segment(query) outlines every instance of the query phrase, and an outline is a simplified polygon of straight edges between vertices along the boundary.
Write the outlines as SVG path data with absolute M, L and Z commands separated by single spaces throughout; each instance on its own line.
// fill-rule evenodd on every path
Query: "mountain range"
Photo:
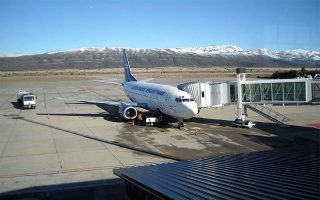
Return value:
M 320 67 L 320 52 L 305 50 L 301 49 L 282 51 L 272 51 L 264 48 L 252 50 L 245 50 L 234 45 L 223 45 L 221 46 L 214 46 L 190 48 L 143 49 L 135 48 L 127 48 L 130 64 L 134 67 L 141 67 L 145 68 L 174 66 L 172 67 L 265 67 Z M 58 51 L 41 54 L 32 55 L 4 56 L 0 56 L 0 71 L 44 70 L 83 69 L 92 69 L 118 67 L 122 67 L 122 48 L 80 48 L 64 51 Z

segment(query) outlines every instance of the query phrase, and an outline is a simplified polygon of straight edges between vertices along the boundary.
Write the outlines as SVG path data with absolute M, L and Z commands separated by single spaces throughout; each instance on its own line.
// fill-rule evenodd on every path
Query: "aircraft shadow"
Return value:
M 75 102 L 69 103 L 71 102 L 67 102 L 64 104 L 82 104 L 80 105 L 87 104 L 91 104 L 91 105 L 93 104 L 106 111 L 109 113 L 117 113 L 119 109 L 119 107 L 115 105 L 110 105 L 99 103 L 89 103 Z
M 50 113 L 50 115 L 55 116 L 72 116 L 89 117 L 103 117 L 105 120 L 113 122 L 123 122 L 123 120 L 119 114 L 118 112 L 119 108 L 119 107 L 114 105 L 98 104 L 94 104 L 97 106 L 102 109 L 106 111 L 107 112 L 101 113 L 60 113 Z M 88 103 L 75 102 L 73 103 L 65 103 L 68 104 L 86 104 Z M 46 113 L 37 113 L 37 115 L 49 115 Z
M 119 114 L 115 113 L 109 114 L 111 113 L 96 113 L 98 114 L 90 113 L 50 113 L 51 116 L 66 116 L 87 117 L 93 117 L 91 118 L 97 117 L 101 117 L 108 121 L 115 122 L 123 122 L 123 120 Z M 42 115 L 46 116 L 49 114 L 45 113 L 37 113 L 37 115 Z
M 70 183 L 50 185 L 30 187 L 25 188 L 2 193 L 0 195 L 0 199 L 8 200 L 17 199 L 35 199 L 56 200 L 61 199 L 65 200 L 70 199 L 101 199 L 120 200 L 125 199 L 125 186 L 123 180 L 119 178 L 110 179 L 91 181 Z

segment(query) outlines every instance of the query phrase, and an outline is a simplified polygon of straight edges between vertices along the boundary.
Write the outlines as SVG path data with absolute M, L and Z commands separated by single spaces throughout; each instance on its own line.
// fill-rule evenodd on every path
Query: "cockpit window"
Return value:
M 177 102 L 181 102 L 181 98 L 176 98 L 175 101 Z
M 175 98 L 175 101 L 178 102 L 192 102 L 195 100 L 192 98 L 188 98 L 178 97 L 180 98 Z

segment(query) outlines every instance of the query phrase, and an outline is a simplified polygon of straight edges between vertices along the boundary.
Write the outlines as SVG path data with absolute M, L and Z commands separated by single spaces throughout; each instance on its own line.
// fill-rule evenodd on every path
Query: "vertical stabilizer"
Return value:
M 129 63 L 127 54 L 125 49 L 123 49 L 123 59 L 124 63 L 125 77 L 125 82 L 136 81 L 137 81 L 135 77 L 131 74 L 131 70 L 130 65 Z

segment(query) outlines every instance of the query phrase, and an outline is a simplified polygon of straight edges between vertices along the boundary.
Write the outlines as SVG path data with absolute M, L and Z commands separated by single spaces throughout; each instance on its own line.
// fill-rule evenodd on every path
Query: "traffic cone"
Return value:
M 199 135 L 198 129 L 196 128 L 194 132 L 194 135 L 197 136 Z

